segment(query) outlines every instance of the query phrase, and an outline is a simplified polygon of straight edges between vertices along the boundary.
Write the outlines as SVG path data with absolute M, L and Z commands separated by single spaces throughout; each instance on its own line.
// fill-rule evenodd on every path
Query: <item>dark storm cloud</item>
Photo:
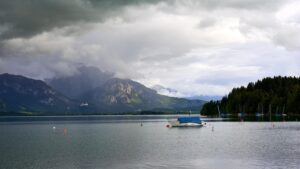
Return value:
M 124 7 L 149 4 L 155 4 L 159 2 L 163 2 L 168 3 L 171 8 L 175 7 L 170 4 L 182 6 L 191 6 L 196 8 L 209 9 L 229 8 L 250 9 L 256 9 L 260 8 L 272 10 L 277 7 L 280 1 L 278 0 L 263 1 L 259 0 L 230 0 L 226 1 L 214 0 L 200 0 L 198 1 L 190 0 L 115 0 L 25 0 L 0 0 L 0 39 L 8 39 L 18 37 L 30 37 L 36 34 L 53 29 L 80 23 L 99 22 L 103 21 L 108 18 L 114 16 L 121 16 Z
M 70 0 L 2 0 L 0 3 L 0 39 L 8 39 L 18 37 L 29 37 L 39 33 L 53 29 L 80 23 L 97 22 L 105 20 L 108 17 L 114 16 L 121 13 L 123 8 L 127 6 L 154 3 L 158 2 L 158 0 L 151 1 L 139 0 Z
M 149 86 L 158 84 L 175 89 L 183 96 L 202 95 L 222 95 L 228 93 L 232 87 L 242 85 L 262 77 L 278 75 L 299 75 L 300 35 L 299 27 L 300 3 L 295 0 L 270 0 L 266 1 L 256 0 L 156 0 L 36 0 L 0 0 L 0 73 L 6 73 L 19 74 L 38 79 L 42 79 L 60 76 L 68 76 L 76 73 L 78 65 L 95 66 L 102 70 L 116 73 L 120 77 L 131 78 Z

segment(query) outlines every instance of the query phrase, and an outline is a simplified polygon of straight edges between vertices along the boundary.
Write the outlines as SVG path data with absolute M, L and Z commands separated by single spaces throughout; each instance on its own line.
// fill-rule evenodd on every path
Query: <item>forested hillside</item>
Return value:
M 268 113 L 277 114 L 300 114 L 300 77 L 284 77 L 278 76 L 271 78 L 265 78 L 254 83 L 249 83 L 247 87 L 242 86 L 238 88 L 234 88 L 227 96 L 223 97 L 221 101 L 212 101 L 204 105 L 201 114 L 211 115 L 218 114 L 218 108 L 217 110 L 218 104 L 222 113 L 228 113 L 232 114 L 243 113 L 252 114 L 259 113 L 270 114 Z

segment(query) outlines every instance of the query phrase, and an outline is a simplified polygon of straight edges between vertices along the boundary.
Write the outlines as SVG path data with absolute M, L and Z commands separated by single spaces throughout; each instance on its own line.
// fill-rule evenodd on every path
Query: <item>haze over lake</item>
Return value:
M 199 168 L 214 169 L 218 168 L 227 169 L 237 168 L 258 169 L 265 168 L 269 169 L 282 168 L 297 169 L 300 165 L 300 147 L 299 143 L 300 137 L 300 124 L 295 122 L 210 122 L 207 127 L 199 128 L 167 128 L 166 126 L 168 117 L 164 116 L 153 118 L 145 116 L 145 120 L 136 119 L 136 117 L 127 116 L 118 118 L 113 120 L 103 120 L 91 122 L 85 121 L 64 121 L 6 122 L 0 122 L 0 162 L 2 168 L 13 168 L 18 169 L 29 168 L 36 169 L 40 168 L 49 169 L 59 168 L 64 169 L 84 168 L 99 169 L 105 168 L 109 169 L 140 168 L 157 168 L 161 169 L 168 168 Z
M 300 74 L 300 0 L 294 0 L 0 0 L 0 169 L 164 169 L 300 169 Z M 186 117 L 176 118 L 183 113 Z

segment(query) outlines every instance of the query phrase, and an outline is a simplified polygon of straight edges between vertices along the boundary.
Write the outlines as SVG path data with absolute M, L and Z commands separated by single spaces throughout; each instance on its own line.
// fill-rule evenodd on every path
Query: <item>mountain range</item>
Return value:
M 170 97 L 158 94 L 156 91 L 130 79 L 125 79 L 115 78 L 113 73 L 105 72 L 93 67 L 80 67 L 77 73 L 71 76 L 65 77 L 58 77 L 44 81 L 31 79 L 23 76 L 18 75 L 4 74 L 0 75 L 0 113 L 6 115 L 12 112 L 16 113 L 40 115 L 75 114 L 91 114 L 116 113 L 150 111 L 200 111 L 205 101 L 199 100 L 192 100 L 180 98 Z
M 42 113 L 55 112 L 55 113 L 64 112 L 74 111 L 77 104 L 76 102 L 71 100 L 59 92 L 49 86 L 44 82 L 40 80 L 31 79 L 21 76 L 6 74 L 2 74 L 0 77 L 0 110 L 1 114 L 7 114 L 7 112 L 21 112 L 25 114 L 35 112 L 38 114 L 40 114 L 36 112 L 44 112 Z
M 163 85 L 155 85 L 150 88 L 154 90 L 158 93 L 164 95 L 173 96 L 171 97 L 181 96 L 185 96 L 179 92 L 175 89 L 170 88 L 162 86 Z M 194 95 L 190 96 L 182 97 L 191 100 L 200 100 L 209 101 L 213 100 L 218 101 L 216 100 L 221 100 L 223 96 L 219 95 Z

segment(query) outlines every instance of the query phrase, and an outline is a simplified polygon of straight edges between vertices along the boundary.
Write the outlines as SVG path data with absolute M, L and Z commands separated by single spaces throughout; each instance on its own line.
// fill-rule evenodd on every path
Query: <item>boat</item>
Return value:
M 262 113 L 257 112 L 255 115 L 257 117 L 261 117 L 265 115 Z
M 239 114 L 238 112 L 238 117 L 242 117 L 246 116 L 246 113 L 244 112 L 240 112 Z
M 202 127 L 206 125 L 206 123 L 202 121 L 200 117 L 198 116 L 186 116 L 188 117 L 184 116 L 186 117 L 179 117 L 175 120 L 171 120 L 167 121 L 170 123 L 166 126 L 169 127 Z

